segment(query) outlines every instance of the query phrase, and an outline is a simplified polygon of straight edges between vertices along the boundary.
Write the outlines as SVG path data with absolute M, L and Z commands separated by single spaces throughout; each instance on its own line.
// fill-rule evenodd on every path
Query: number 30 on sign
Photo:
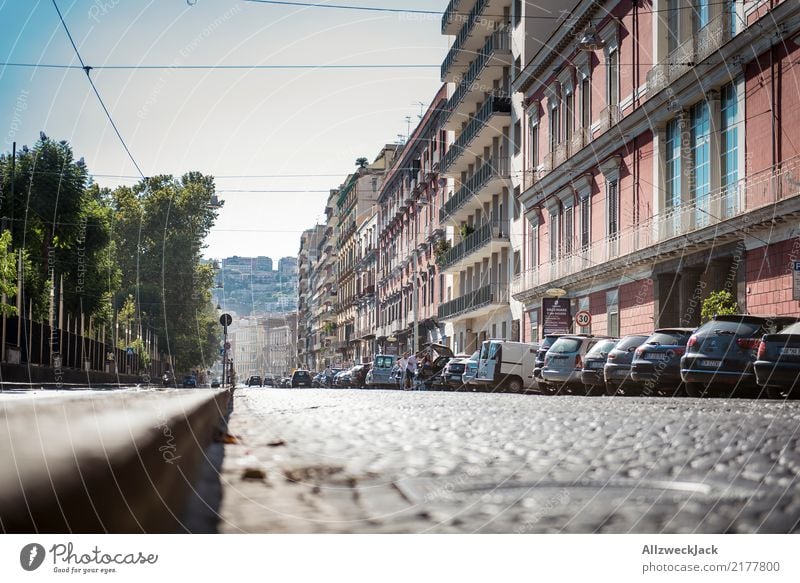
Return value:
M 589 326 L 591 323 L 591 314 L 587 311 L 583 310 L 578 312 L 575 317 L 575 321 L 578 326 L 583 327 Z

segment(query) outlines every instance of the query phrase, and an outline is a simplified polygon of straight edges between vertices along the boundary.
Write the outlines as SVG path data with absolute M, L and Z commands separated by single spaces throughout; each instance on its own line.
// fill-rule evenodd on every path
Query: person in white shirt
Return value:
M 406 366 L 406 388 L 411 389 L 413 386 L 413 382 L 417 372 L 417 359 L 415 355 L 411 354 L 407 359 Z
M 407 361 L 406 360 L 407 353 L 396 361 L 395 366 L 396 370 L 399 371 L 399 375 L 397 379 L 397 387 L 399 388 L 404 387 L 405 374 Z

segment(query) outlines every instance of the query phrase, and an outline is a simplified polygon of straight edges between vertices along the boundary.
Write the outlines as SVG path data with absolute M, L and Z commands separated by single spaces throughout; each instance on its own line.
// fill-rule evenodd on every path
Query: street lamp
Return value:
M 230 347 L 227 340 L 228 326 L 230 326 L 232 322 L 232 317 L 226 313 L 220 316 L 219 321 L 223 328 L 223 371 L 222 386 L 226 386 L 226 381 L 228 377 L 227 373 L 228 355 L 228 351 Z

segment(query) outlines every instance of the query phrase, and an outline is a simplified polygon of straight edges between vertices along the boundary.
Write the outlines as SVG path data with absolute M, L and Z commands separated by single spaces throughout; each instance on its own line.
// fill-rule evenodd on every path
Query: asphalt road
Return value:
M 800 402 L 674 398 L 549 396 L 504 394 L 265 388 L 236 390 L 229 432 L 234 436 L 225 447 L 222 474 L 221 532 L 412 532 L 589 533 L 593 532 L 704 533 L 796 532 L 800 530 Z

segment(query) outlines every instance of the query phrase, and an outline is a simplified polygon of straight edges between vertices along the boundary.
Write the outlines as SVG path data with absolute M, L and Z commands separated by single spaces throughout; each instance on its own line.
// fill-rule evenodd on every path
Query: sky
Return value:
M 137 66 L 133 69 L 94 69 L 89 73 L 134 159 L 145 176 L 198 171 L 216 176 L 217 190 L 224 204 L 203 254 L 211 258 L 264 255 L 276 258 L 298 254 L 300 233 L 322 219 L 328 191 L 339 186 L 361 156 L 373 159 L 384 144 L 395 142 L 408 131 L 407 115 L 413 128 L 422 109 L 440 87 L 439 68 L 448 48 L 448 38 L 440 33 L 441 15 L 360 11 L 278 5 L 236 0 L 175 0 L 55 0 L 86 66 Z M 47 65 L 80 65 L 52 0 L 0 0 L 0 152 L 10 152 L 12 143 L 33 145 L 42 131 L 52 138 L 69 141 L 77 158 L 83 156 L 96 182 L 109 187 L 135 183 L 139 173 L 114 131 L 82 70 L 43 67 Z M 448 0 L 352 0 L 321 3 L 443 11 Z M 312 65 L 310 69 L 251 69 L 263 65 Z M 323 69 L 318 66 L 370 64 L 381 68 Z M 175 66 L 213 66 L 217 69 L 175 70 Z M 384 65 L 433 65 L 424 67 L 390 67 Z M 15 67 L 8 63 L 33 64 L 37 67 Z M 234 64 L 248 69 L 219 69 Z

